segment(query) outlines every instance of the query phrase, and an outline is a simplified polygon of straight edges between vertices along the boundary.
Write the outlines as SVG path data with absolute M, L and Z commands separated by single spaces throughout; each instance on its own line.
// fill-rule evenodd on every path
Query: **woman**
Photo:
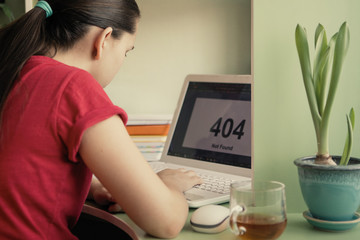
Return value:
M 126 113 L 120 108 L 112 104 L 103 89 L 112 79 L 118 71 L 127 53 L 133 49 L 140 15 L 139 8 L 134 0 L 48 0 L 38 2 L 36 7 L 10 25 L 0 30 L 0 131 L 0 236 L 7 239 L 77 239 L 71 233 L 71 229 L 75 224 L 80 214 L 82 206 L 88 194 L 93 197 L 105 194 L 102 183 L 116 201 L 135 223 L 147 232 L 157 237 L 168 238 L 176 236 L 182 228 L 187 217 L 188 207 L 183 192 L 200 183 L 201 179 L 194 172 L 181 170 L 165 170 L 155 175 L 128 135 L 124 125 L 127 119 Z M 95 174 L 102 184 L 95 181 L 91 184 L 92 174 Z

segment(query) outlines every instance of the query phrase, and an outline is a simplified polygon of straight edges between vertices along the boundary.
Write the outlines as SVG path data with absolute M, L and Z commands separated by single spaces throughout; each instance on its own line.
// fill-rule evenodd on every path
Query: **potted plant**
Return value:
M 305 89 L 316 134 L 317 150 L 317 155 L 313 156 L 296 159 L 294 162 L 298 169 L 299 181 L 303 197 L 310 211 L 304 211 L 304 217 L 312 224 L 320 229 L 331 230 L 343 230 L 350 229 L 360 221 L 360 216 L 356 211 L 360 204 L 360 160 L 351 157 L 351 151 L 353 139 L 353 133 L 355 118 L 354 110 L 352 108 L 346 118 L 348 131 L 342 156 L 333 156 L 329 154 L 329 126 L 330 115 L 339 81 L 342 68 L 349 45 L 350 36 L 348 25 L 345 21 L 328 42 L 325 29 L 320 23 L 315 30 L 315 50 L 312 64 L 310 60 L 309 46 L 305 29 L 298 24 L 296 28 L 295 35 L 296 45 L 300 62 Z
M 5 15 L 8 20 L 8 22 L 10 22 L 14 20 L 15 19 L 13 14 L 7 5 L 6 6 L 5 0 L 0 0 L 0 15 L 1 13 L 1 12 Z M 7 23 L 0 22 L 0 27 L 6 24 Z

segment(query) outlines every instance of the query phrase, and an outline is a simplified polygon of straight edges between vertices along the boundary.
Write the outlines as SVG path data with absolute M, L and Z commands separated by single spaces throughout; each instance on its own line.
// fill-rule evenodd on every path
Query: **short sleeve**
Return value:
M 78 152 L 83 134 L 88 128 L 114 115 L 119 115 L 124 123 L 125 125 L 127 121 L 127 115 L 125 111 L 119 107 L 114 105 L 109 98 L 99 83 L 87 72 L 80 71 L 70 77 L 70 79 L 64 88 L 59 104 L 57 112 L 57 130 L 61 139 L 64 143 L 68 152 L 68 159 L 73 162 L 77 162 L 80 160 Z

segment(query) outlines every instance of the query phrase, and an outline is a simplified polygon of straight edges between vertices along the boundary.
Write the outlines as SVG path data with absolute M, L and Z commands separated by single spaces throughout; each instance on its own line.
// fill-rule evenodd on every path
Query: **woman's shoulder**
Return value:
M 57 72 L 58 75 L 65 74 L 73 73 L 77 73 L 92 76 L 88 72 L 82 69 L 73 66 L 67 65 L 52 58 L 46 56 L 42 56 L 37 55 L 30 57 L 30 58 L 26 63 L 23 70 L 28 71 L 36 70 L 37 71 L 46 71 Z
M 36 79 L 37 85 L 41 82 L 50 83 L 57 85 L 65 86 L 69 85 L 99 85 L 90 73 L 82 69 L 73 66 L 67 65 L 52 58 L 45 56 L 32 56 L 26 63 L 21 73 L 21 78 L 27 82 Z

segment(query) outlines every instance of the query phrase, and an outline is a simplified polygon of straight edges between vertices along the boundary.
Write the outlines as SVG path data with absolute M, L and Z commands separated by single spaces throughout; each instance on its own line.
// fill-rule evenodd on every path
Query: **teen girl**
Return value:
M 184 225 L 188 212 L 188 208 L 183 192 L 200 183 L 201 179 L 193 172 L 181 170 L 166 170 L 155 174 L 134 145 L 125 128 L 127 116 L 124 110 L 112 104 L 103 89 L 113 78 L 122 64 L 127 53 L 133 49 L 140 15 L 139 8 L 134 0 L 49 0 L 37 2 L 36 7 L 8 26 L 0 30 L 0 227 L 0 239 L 77 239 L 70 233 L 79 216 L 84 202 L 88 195 L 101 200 L 101 196 L 114 199 L 136 224 L 150 234 L 162 238 L 170 238 L 176 236 Z M 92 173 L 101 181 L 92 180 Z M 103 186 L 110 192 L 110 197 Z

